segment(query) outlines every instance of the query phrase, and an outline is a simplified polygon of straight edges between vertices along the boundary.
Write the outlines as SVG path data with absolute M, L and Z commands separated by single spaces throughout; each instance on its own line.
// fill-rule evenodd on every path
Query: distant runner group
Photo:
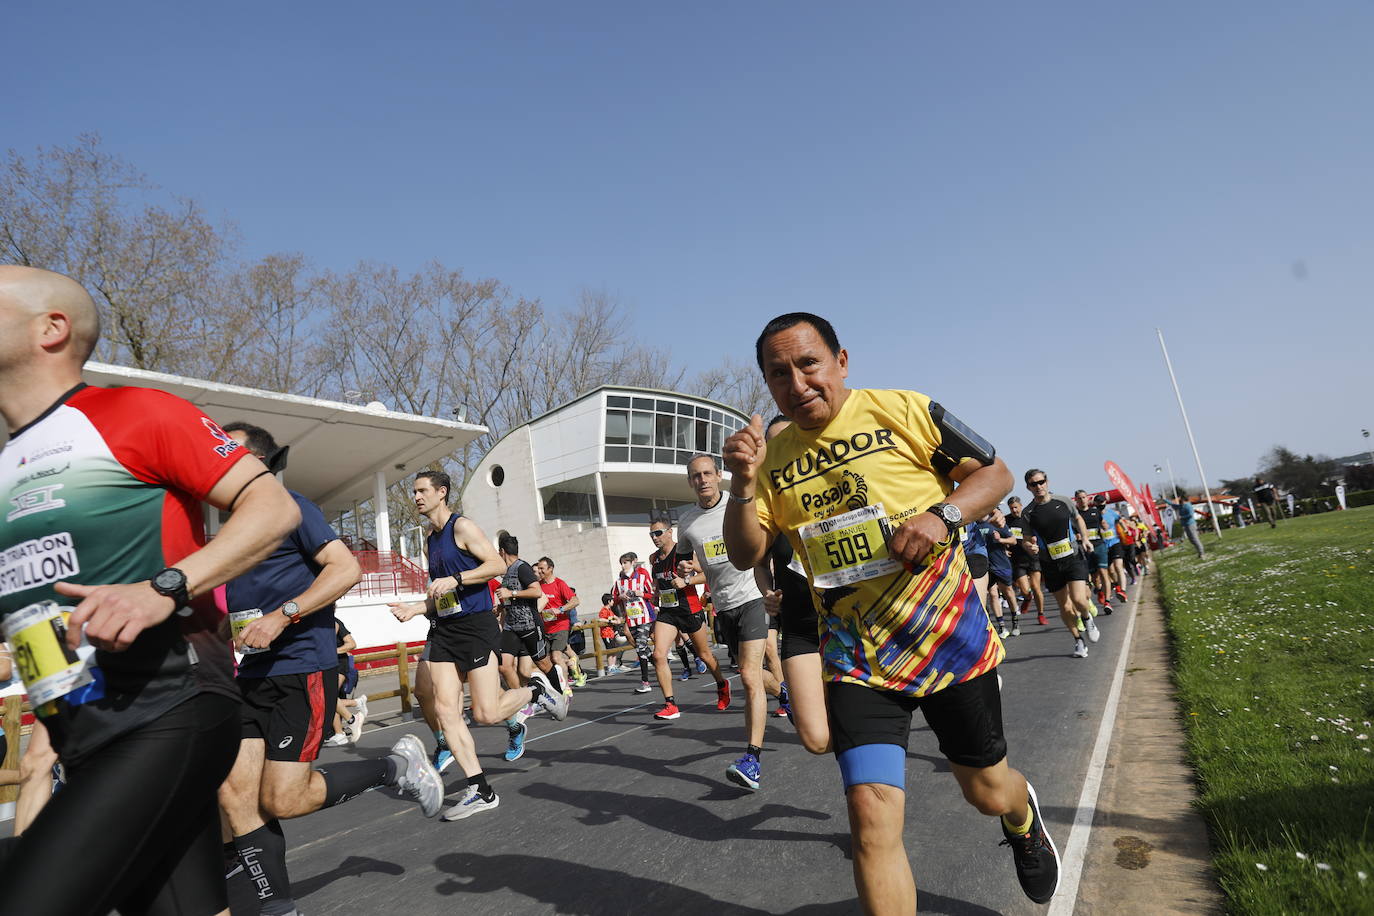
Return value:
M 313 503 L 276 482 L 282 452 L 269 431 L 241 422 L 222 428 L 185 401 L 147 388 L 89 388 L 80 377 L 100 330 L 91 298 L 69 278 L 30 268 L 0 267 L 0 410 L 13 432 L 0 457 L 0 492 L 14 508 L 0 532 L 0 616 L 38 718 L 27 752 L 16 837 L 0 842 L 0 880 L 33 913 L 226 913 L 225 872 L 247 874 L 264 915 L 295 914 L 281 823 L 391 785 L 432 816 L 455 822 L 500 806 L 469 731 L 476 724 L 505 728 L 507 761 L 523 756 L 532 714 L 566 719 L 575 690 L 587 681 L 568 639 L 579 599 L 547 556 L 528 563 L 513 532 L 488 533 L 453 508 L 449 475 L 425 470 L 411 484 L 415 507 L 429 522 L 425 600 L 390 605 L 396 619 L 430 621 L 415 688 L 433 745 L 406 734 L 379 758 L 315 766 L 322 745 L 355 741 L 368 710 L 347 695 L 357 676 L 333 606 L 361 577 L 358 564 Z M 743 684 L 745 736 L 725 778 L 758 791 L 770 694 L 809 752 L 835 755 L 848 806 L 856 893 L 866 914 L 913 914 L 916 888 L 904 843 L 906 749 L 914 711 L 921 710 L 967 802 L 997 821 L 1025 895 L 1044 904 L 1059 887 L 1059 859 L 1029 780 L 1009 764 L 997 669 L 1031 609 L 1046 627 L 1044 588 L 1053 594 L 1077 658 L 1086 658 L 1103 616 L 1150 567 L 1155 529 L 1101 495 L 1055 496 L 1042 469 L 1024 473 L 1030 501 L 1009 497 L 1013 477 L 990 443 L 924 393 L 848 388 L 849 356 L 825 318 L 794 312 L 770 321 L 756 340 L 757 363 L 780 413 L 767 424 L 759 416 L 724 442 L 723 459 L 698 454 L 684 468 L 697 503 L 679 516 L 650 519 L 648 568 L 628 551 L 595 619 L 609 659 L 634 652 L 640 692 L 660 691 L 656 720 L 682 716 L 674 683 L 709 674 L 719 711 L 732 705 L 730 680 L 707 640 L 713 623 Z M 230 513 L 218 535 L 207 544 L 199 515 L 202 500 Z M 443 773 L 456 763 L 464 783 L 446 808 Z M 67 782 L 55 795 L 43 783 L 59 759 Z

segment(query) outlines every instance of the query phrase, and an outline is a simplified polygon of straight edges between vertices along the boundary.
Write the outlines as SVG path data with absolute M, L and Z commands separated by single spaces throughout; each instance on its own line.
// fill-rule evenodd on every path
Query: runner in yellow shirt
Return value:
M 1022 886 L 1032 901 L 1048 902 L 1058 884 L 1058 856 L 1041 820 L 1034 792 L 1021 774 L 1008 766 L 995 668 L 1005 654 L 974 590 L 956 531 L 965 518 L 981 518 L 1009 492 L 1013 478 L 988 444 L 922 393 L 847 389 L 848 357 L 825 318 L 793 312 L 770 321 L 755 344 L 758 363 L 779 410 L 795 422 L 766 445 L 761 416 L 726 441 L 722 456 L 732 473 L 723 531 L 730 561 L 739 570 L 751 569 L 763 559 L 775 534 L 786 534 L 806 569 L 819 612 L 832 741 L 845 784 L 854 849 L 854 872 L 861 905 L 867 914 L 914 914 L 915 886 L 903 844 L 905 755 L 912 713 L 921 708 L 967 800 L 983 813 L 999 816 Z

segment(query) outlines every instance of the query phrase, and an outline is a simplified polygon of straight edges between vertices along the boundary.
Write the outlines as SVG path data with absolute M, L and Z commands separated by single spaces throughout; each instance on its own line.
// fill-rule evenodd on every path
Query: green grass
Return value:
M 1374 914 L 1374 626 L 1374 507 L 1289 520 L 1272 531 L 1266 524 L 1204 538 L 1207 558 L 1199 562 L 1186 540 L 1163 555 L 1160 580 L 1175 654 L 1175 672 L 1191 757 L 1199 778 L 1199 804 L 1212 832 L 1216 870 L 1231 912 L 1247 914 Z

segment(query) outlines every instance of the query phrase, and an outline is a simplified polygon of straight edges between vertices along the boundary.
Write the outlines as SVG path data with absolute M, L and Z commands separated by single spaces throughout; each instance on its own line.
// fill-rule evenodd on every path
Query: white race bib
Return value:
M 263 616 L 263 611 L 257 608 L 239 611 L 231 611 L 229 616 L 233 638 L 236 639 L 244 628 L 254 620 L 259 619 Z M 245 646 L 240 649 L 235 649 L 244 656 L 268 651 L 263 647 L 255 647 Z

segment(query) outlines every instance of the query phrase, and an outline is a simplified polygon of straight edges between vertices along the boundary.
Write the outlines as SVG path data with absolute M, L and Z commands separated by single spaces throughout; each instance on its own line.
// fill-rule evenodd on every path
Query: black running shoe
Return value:
M 1059 855 L 1043 824 L 1036 795 L 1032 786 L 1027 782 L 1028 795 L 1032 812 L 1032 821 L 1030 831 L 1023 835 L 1012 834 L 1003 823 L 1004 840 L 998 845 L 1007 845 L 1011 847 L 1018 879 L 1024 892 L 1030 900 L 1040 904 L 1048 903 L 1057 889 L 1059 878 Z

